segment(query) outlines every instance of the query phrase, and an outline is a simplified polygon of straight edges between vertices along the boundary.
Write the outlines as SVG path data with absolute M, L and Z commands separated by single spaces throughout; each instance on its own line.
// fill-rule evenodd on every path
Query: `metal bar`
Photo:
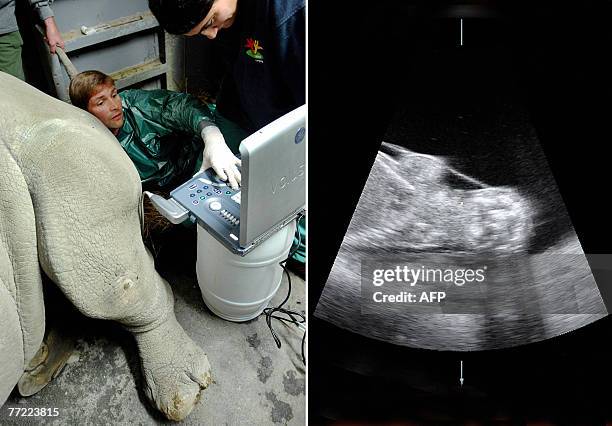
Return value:
M 76 30 L 61 34 L 65 42 L 65 52 L 70 52 L 128 35 L 147 30 L 157 27 L 159 24 L 150 11 L 137 14 L 112 21 L 110 21 L 91 27 L 82 27 L 80 31 Z
M 118 89 L 122 89 L 135 84 L 166 73 L 168 68 L 167 64 L 161 63 L 158 58 L 156 60 L 124 69 L 111 74 L 111 77 L 115 80 L 115 84 Z

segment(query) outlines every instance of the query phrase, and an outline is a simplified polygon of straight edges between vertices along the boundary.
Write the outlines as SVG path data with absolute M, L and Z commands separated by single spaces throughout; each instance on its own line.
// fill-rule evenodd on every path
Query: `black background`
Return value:
M 612 335 L 608 318 L 569 334 L 543 342 L 509 350 L 467 353 L 435 352 L 404 348 L 373 341 L 338 329 L 311 316 L 382 139 L 398 111 L 410 111 L 425 105 L 429 112 L 455 108 L 451 99 L 470 99 L 476 106 L 502 97 L 522 104 L 539 139 L 585 253 L 611 253 L 612 239 L 608 198 L 612 158 L 608 156 L 612 119 L 610 112 L 612 71 L 608 59 L 612 50 L 612 5 L 608 2 L 553 3 L 549 2 L 456 2 L 434 7 L 426 2 L 310 2 L 309 7 L 309 182 L 308 239 L 309 341 L 309 416 L 311 424 L 347 421 L 410 421 L 414 423 L 452 424 L 470 420 L 506 423 L 545 420 L 575 424 L 595 424 L 611 419 Z M 464 46 L 459 48 L 459 10 L 465 17 Z M 461 389 L 458 384 L 459 361 L 464 359 L 465 385 Z M 420 142 L 420 146 L 405 146 L 427 153 L 427 146 Z

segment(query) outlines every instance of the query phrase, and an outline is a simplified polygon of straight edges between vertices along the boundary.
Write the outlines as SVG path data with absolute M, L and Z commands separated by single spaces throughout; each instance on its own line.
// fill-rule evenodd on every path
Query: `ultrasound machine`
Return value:
M 197 174 L 171 192 L 169 200 L 150 193 L 151 202 L 167 219 L 176 224 L 189 220 L 198 224 L 198 256 L 197 265 L 198 279 L 204 300 L 211 310 L 223 318 L 235 321 L 245 321 L 253 318 L 261 313 L 280 285 L 283 272 L 277 262 L 286 258 L 292 245 L 296 219 L 305 211 L 305 141 L 306 135 L 305 122 L 306 106 L 303 105 L 276 120 L 244 139 L 240 145 L 242 185 L 238 190 L 233 190 L 228 183 L 219 179 L 211 168 Z

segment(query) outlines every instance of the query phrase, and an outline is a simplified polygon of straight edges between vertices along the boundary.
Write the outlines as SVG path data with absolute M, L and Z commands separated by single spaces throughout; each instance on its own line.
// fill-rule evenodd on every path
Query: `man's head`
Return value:
M 163 28 L 168 32 L 174 34 L 182 34 L 188 36 L 202 34 L 210 39 L 214 39 L 220 29 L 227 28 L 233 24 L 236 13 L 238 0 L 149 0 L 149 7 Z
M 108 128 L 115 134 L 123 125 L 124 121 L 121 100 L 117 93 L 114 81 L 111 77 L 99 71 L 92 70 L 79 73 L 72 79 L 69 89 L 69 95 L 73 105 L 86 110 L 95 116 Z

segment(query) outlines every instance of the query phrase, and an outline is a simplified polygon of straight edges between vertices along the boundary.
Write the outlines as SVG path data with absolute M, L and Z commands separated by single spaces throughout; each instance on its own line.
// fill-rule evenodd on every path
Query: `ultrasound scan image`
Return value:
M 381 145 L 315 312 L 315 316 L 343 329 L 394 344 L 427 349 L 465 351 L 505 348 L 547 339 L 587 325 L 605 316 L 607 311 L 536 135 L 522 109 L 502 101 L 484 107 L 475 103 L 458 113 L 451 108 L 436 114 L 400 110 L 394 118 Z M 378 265 L 407 265 L 422 269 L 431 265 L 487 265 L 487 281 L 476 288 L 469 285 L 447 287 L 445 304 L 431 303 L 418 309 L 408 303 L 373 303 L 365 288 L 372 283 L 371 272 Z M 395 282 L 395 294 L 410 288 Z
M 612 418 L 610 399 L 612 341 L 610 335 L 612 300 L 609 210 L 610 158 L 603 152 L 610 135 L 608 85 L 611 71 L 602 52 L 610 51 L 610 8 L 592 15 L 596 7 L 533 2 L 453 2 L 440 16 L 432 2 L 401 1 L 388 8 L 376 3 L 385 18 L 360 27 L 352 24 L 335 41 L 326 31 L 314 48 L 330 53 L 311 70 L 309 85 L 322 93 L 310 97 L 311 141 L 310 197 L 309 274 L 309 421 L 315 424 L 608 424 Z M 491 14 L 471 13 L 487 9 Z

